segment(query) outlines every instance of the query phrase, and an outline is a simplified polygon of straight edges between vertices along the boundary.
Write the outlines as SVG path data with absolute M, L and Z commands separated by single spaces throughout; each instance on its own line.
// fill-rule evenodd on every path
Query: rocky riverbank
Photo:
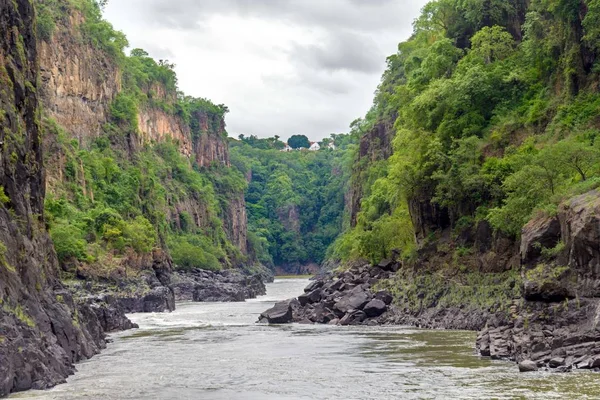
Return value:
M 303 323 L 314 323 L 338 325 L 373 325 L 389 323 L 395 314 L 394 308 L 391 304 L 393 299 L 391 293 L 384 291 L 378 291 L 373 287 L 381 280 L 390 278 L 400 265 L 396 262 L 386 261 L 375 267 L 367 265 L 336 274 L 323 275 L 313 281 L 305 288 L 304 293 L 296 298 L 278 303 L 272 308 L 261 314 L 259 321 L 278 324 L 294 322 Z
M 520 246 L 504 246 L 518 251 L 504 259 L 520 258 L 520 265 L 507 271 L 486 272 L 486 264 L 478 274 L 450 270 L 452 275 L 441 275 L 448 272 L 441 269 L 430 269 L 431 264 L 403 265 L 399 262 L 385 261 L 376 266 L 369 265 L 355 266 L 344 272 L 326 274 L 313 281 L 298 298 L 279 303 L 261 315 L 260 321 L 271 323 L 321 323 L 341 325 L 372 325 L 387 324 L 410 325 L 427 328 L 479 330 L 476 346 L 482 356 L 517 361 L 522 371 L 545 369 L 562 372 L 578 369 L 600 369 L 600 230 L 600 192 L 593 191 L 564 202 L 555 216 L 539 216 L 526 225 L 522 233 Z M 468 281 L 474 275 L 479 281 Z M 480 258 L 486 260 L 487 253 L 483 253 Z M 437 260 L 429 254 L 427 260 Z

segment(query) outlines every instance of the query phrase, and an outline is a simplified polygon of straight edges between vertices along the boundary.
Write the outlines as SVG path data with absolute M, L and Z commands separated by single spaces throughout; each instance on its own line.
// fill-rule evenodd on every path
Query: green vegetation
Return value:
M 234 261 L 231 257 L 241 257 L 227 240 L 219 214 L 219 200 L 208 174 L 193 169 L 188 160 L 181 155 L 176 144 L 169 142 L 143 147 L 131 161 L 117 149 L 110 146 L 106 138 L 98 138 L 89 149 L 80 149 L 76 141 L 69 141 L 61 128 L 48 121 L 45 127 L 47 133 L 55 137 L 65 156 L 63 181 L 53 186 L 46 200 L 46 215 L 59 260 L 64 264 L 76 260 L 95 265 L 107 273 L 120 266 L 123 258 L 146 254 L 166 243 L 171 250 L 175 263 L 183 267 L 194 267 L 217 269 Z M 174 215 L 176 206 L 188 199 L 196 200 L 210 218 L 200 227 L 186 215 Z
M 354 170 L 353 185 L 360 183 L 363 188 L 361 210 L 354 227 L 337 241 L 330 254 L 339 259 L 366 257 L 374 261 L 387 257 L 398 247 L 408 259 L 413 255 L 415 246 L 413 220 L 408 212 L 411 204 L 433 204 L 452 228 L 466 221 L 471 225 L 484 220 L 507 235 L 517 237 L 525 223 L 538 211 L 553 213 L 562 199 L 600 187 L 600 149 L 598 115 L 600 108 L 598 50 L 600 7 L 597 1 L 554 0 L 510 1 L 468 0 L 436 0 L 426 5 L 421 16 L 415 23 L 413 37 L 399 45 L 397 54 L 390 56 L 372 108 L 365 118 L 352 127 L 363 135 L 378 125 L 393 126 L 393 156 L 368 163 L 358 163 Z M 438 230 L 448 227 L 438 222 Z
M 282 152 L 283 144 L 278 138 L 260 139 L 253 136 L 247 137 L 240 136 L 240 141 L 231 141 L 231 156 L 233 165 L 250 180 L 246 195 L 249 225 L 249 242 L 259 261 L 268 266 L 289 267 L 322 262 L 328 247 L 341 231 L 343 223 L 344 195 L 347 188 L 349 168 L 356 138 L 349 135 L 333 135 L 332 139 L 338 148 L 334 151 L 325 149 L 317 152 Z
M 208 100 L 186 96 L 178 90 L 174 65 L 165 60 L 155 61 L 143 49 L 133 49 L 128 57 L 122 51 L 127 45 L 126 38 L 101 17 L 105 1 L 86 0 L 39 0 L 36 5 L 41 18 L 37 28 L 43 39 L 49 40 L 58 29 L 71 36 L 74 27 L 81 36 L 74 39 L 93 48 L 120 72 L 122 88 L 109 107 L 110 118 L 98 138 L 80 141 L 71 139 L 69 133 L 47 117 L 43 122 L 43 129 L 53 147 L 46 161 L 51 178 L 45 206 L 51 237 L 64 270 L 73 272 L 74 266 L 99 277 L 130 275 L 138 272 L 132 266 L 157 249 L 168 250 L 179 268 L 197 267 L 215 270 L 251 262 L 228 239 L 224 224 L 232 199 L 242 194 L 246 186 L 243 176 L 234 169 L 219 165 L 200 167 L 180 153 L 180 143 L 166 139 L 160 143 L 147 143 L 140 136 L 139 113 L 150 108 L 187 123 L 193 141 L 204 135 L 212 135 L 210 140 L 225 140 L 223 116 L 228 112 L 227 106 L 214 104 Z M 72 15 L 84 17 L 72 27 L 68 18 Z
M 288 140 L 288 145 L 293 149 L 299 149 L 303 148 L 307 149 L 310 148 L 310 142 L 308 138 L 304 135 L 292 135 Z
M 507 311 L 513 301 L 521 299 L 521 278 L 518 271 L 512 271 L 496 274 L 487 274 L 475 272 L 471 272 L 460 274 L 450 274 L 446 271 L 440 271 L 433 273 L 415 273 L 407 271 L 402 271 L 391 280 L 379 282 L 377 289 L 386 290 L 393 294 L 396 305 L 401 309 L 410 313 L 416 313 L 429 308 L 444 308 L 453 307 L 494 312 L 501 311 Z

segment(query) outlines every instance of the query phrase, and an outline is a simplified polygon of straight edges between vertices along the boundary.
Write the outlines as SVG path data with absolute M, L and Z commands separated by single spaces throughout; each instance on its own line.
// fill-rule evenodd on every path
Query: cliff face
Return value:
M 478 347 L 482 354 L 497 358 L 509 358 L 520 362 L 528 360 L 539 367 L 548 366 L 564 371 L 574 368 L 583 369 L 596 368 L 600 363 L 600 333 L 598 326 L 600 303 L 600 259 L 598 226 L 600 217 L 600 192 L 593 191 L 564 202 L 560 207 L 557 216 L 551 217 L 544 216 L 536 217 L 523 228 L 520 253 L 522 268 L 524 301 L 514 306 L 512 318 L 508 316 L 492 319 L 487 327 L 479 334 Z
M 393 127 L 393 123 L 387 122 L 380 122 L 360 138 L 356 162 L 354 164 L 352 174 L 353 177 L 351 186 L 346 196 L 346 208 L 350 216 L 350 222 L 352 227 L 356 226 L 357 220 L 357 216 L 361 209 L 361 203 L 367 184 L 363 175 L 366 171 L 369 165 L 375 162 L 388 159 L 393 154 L 392 141 L 395 132 Z
M 44 226 L 44 187 L 41 138 L 38 123 L 38 65 L 33 6 L 29 0 L 0 0 L 0 143 L 0 183 L 1 187 L 0 222 L 0 372 L 0 396 L 16 391 L 32 388 L 44 388 L 62 381 L 73 371 L 72 363 L 96 353 L 104 344 L 102 324 L 89 306 L 76 307 L 68 292 L 63 289 L 58 278 L 58 262 L 51 242 Z
M 80 12 L 74 10 L 60 21 L 60 26 L 49 41 L 42 40 L 38 41 L 40 65 L 41 93 L 45 112 L 82 144 L 88 144 L 101 134 L 102 125 L 108 121 L 108 107 L 121 89 L 121 73 L 113 61 L 81 40 L 81 25 L 84 21 Z
M 79 10 L 63 10 L 64 16 L 56 20 L 56 28 L 51 38 L 39 41 L 41 78 L 42 84 L 40 91 L 45 114 L 62 127 L 68 136 L 77 140 L 82 149 L 89 148 L 95 139 L 106 134 L 102 127 L 111 120 L 111 105 L 119 93 L 123 93 L 123 72 L 112 56 L 93 46 L 83 38 L 81 27 L 86 21 Z M 223 116 L 203 111 L 193 111 L 187 120 L 176 110 L 177 96 L 174 90 L 168 90 L 162 83 L 156 82 L 142 88 L 143 95 L 147 98 L 137 106 L 137 130 L 125 140 L 113 140 L 113 145 L 118 147 L 133 160 L 136 152 L 144 146 L 170 141 L 176 144 L 180 153 L 189 159 L 190 163 L 202 168 L 208 168 L 214 165 L 230 167 L 229 151 Z M 229 240 L 245 254 L 247 249 L 247 222 L 243 192 L 235 193 L 223 193 L 228 199 L 228 205 L 222 209 L 220 217 Z M 197 228 L 204 229 L 210 222 L 209 205 L 197 196 L 191 195 L 168 205 L 166 213 L 169 223 L 173 226 L 181 226 L 180 216 L 182 212 L 189 214 Z M 44 145 L 49 149 L 47 189 L 53 193 L 64 179 L 66 158 L 55 138 L 49 137 Z M 75 169 L 86 196 L 94 195 L 85 191 L 83 164 Z

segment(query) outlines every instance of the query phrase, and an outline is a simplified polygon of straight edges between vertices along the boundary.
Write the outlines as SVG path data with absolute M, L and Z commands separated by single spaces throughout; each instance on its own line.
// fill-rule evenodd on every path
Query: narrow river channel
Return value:
M 298 325 L 270 326 L 254 324 L 260 313 L 273 305 L 275 301 L 292 297 L 302 292 L 308 281 L 301 279 L 282 279 L 268 285 L 268 295 L 243 303 L 181 303 L 175 312 L 168 314 L 138 314 L 130 316 L 141 328 L 112 336 L 113 341 L 103 353 L 78 365 L 78 373 L 68 379 L 68 383 L 48 391 L 20 393 L 11 397 L 21 399 L 293 399 L 600 399 L 600 374 L 588 373 L 553 374 L 543 372 L 519 375 L 515 364 L 484 359 L 475 355 L 473 347 L 475 334 L 470 332 L 426 331 L 403 327 L 343 327 Z

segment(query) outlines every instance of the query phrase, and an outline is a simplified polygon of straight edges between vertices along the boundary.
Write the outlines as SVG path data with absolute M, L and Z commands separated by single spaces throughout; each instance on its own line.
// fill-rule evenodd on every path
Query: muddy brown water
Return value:
M 582 373 L 557 374 L 544 372 L 520 374 L 513 363 L 494 361 L 476 356 L 474 349 L 475 334 L 471 332 L 441 331 L 428 331 L 405 327 L 343 327 L 298 325 L 268 326 L 255 324 L 259 314 L 277 301 L 298 295 L 309 282 L 305 279 L 281 279 L 267 285 L 267 295 L 244 303 L 181 303 L 175 312 L 168 314 L 136 314 L 129 317 L 140 325 L 139 329 L 112 335 L 113 341 L 103 353 L 78 365 L 78 372 L 65 384 L 48 391 L 31 391 L 11 396 L 17 399 L 292 399 L 579 399 L 600 399 L 600 374 Z

